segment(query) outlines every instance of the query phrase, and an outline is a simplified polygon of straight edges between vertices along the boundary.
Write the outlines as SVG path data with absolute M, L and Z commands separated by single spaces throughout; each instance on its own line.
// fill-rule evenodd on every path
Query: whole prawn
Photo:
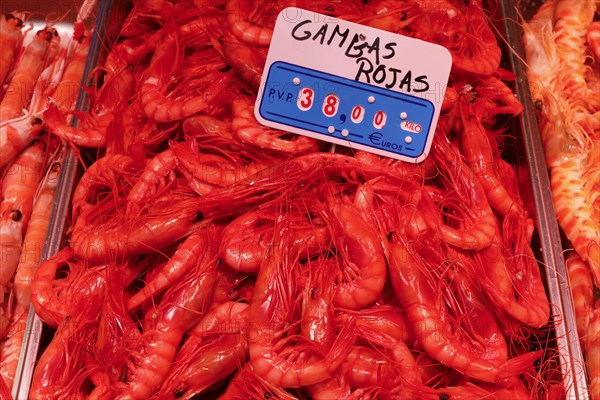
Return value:
M 320 145 L 314 139 L 299 135 L 290 140 L 282 138 L 290 134 L 274 129 L 266 128 L 259 125 L 254 116 L 253 111 L 254 105 L 248 98 L 239 98 L 232 105 L 233 118 L 232 123 L 232 127 L 238 138 L 243 142 L 251 144 L 264 149 L 288 153 L 302 153 L 313 152 L 317 150 Z
M 22 38 L 22 32 L 23 22 L 20 17 L 12 13 L 8 13 L 0 17 L 0 48 L 2 49 L 0 53 L 0 85 L 2 85 L 7 77 L 10 69 L 15 59 L 15 55 L 21 44 Z
M 65 247 L 53 256 L 45 260 L 41 263 L 34 276 L 31 289 L 31 302 L 38 316 L 48 325 L 52 327 L 58 326 L 81 306 L 81 297 L 102 297 L 106 282 L 105 264 L 100 264 L 93 267 L 87 267 L 85 262 L 75 256 L 71 248 Z M 64 271 L 65 275 L 57 275 L 58 270 Z
M 284 160 L 274 163 L 234 185 L 216 190 L 200 198 L 196 201 L 198 208 L 206 218 L 216 218 L 232 214 L 232 210 L 224 210 L 221 205 L 229 201 L 235 201 L 239 209 L 244 209 L 268 201 L 276 201 L 286 194 L 306 187 L 307 181 L 314 181 L 316 176 L 320 178 L 327 176 L 333 178 L 342 175 L 359 175 L 367 179 L 371 179 L 384 175 L 393 178 L 395 174 L 380 167 L 367 164 L 347 155 L 335 153 L 315 152 L 296 157 L 289 160 Z
M 383 249 L 376 231 L 363 220 L 357 208 L 350 202 L 332 200 L 330 208 L 331 220 L 336 222 L 331 237 L 339 238 L 339 242 L 334 242 L 336 249 L 341 255 L 341 264 L 336 292 L 333 301 L 337 306 L 352 309 L 360 309 L 372 303 L 381 295 L 386 279 L 386 263 Z M 360 236 L 356 232 L 361 232 Z
M 32 145 L 21 154 L 7 172 L 2 184 L 2 201 L 0 205 L 0 258 L 2 265 L 0 272 L 0 284 L 3 292 L 11 279 L 18 265 L 21 252 L 24 234 L 32 212 L 33 201 L 37 187 L 40 181 L 43 167 L 45 145 L 41 142 Z
M 419 264 L 422 256 L 414 252 L 407 247 L 407 243 L 400 238 L 397 242 L 393 243 L 390 264 L 390 276 L 396 294 L 405 309 L 412 324 L 421 328 L 416 331 L 418 340 L 429 355 L 446 365 L 458 370 L 468 376 L 491 383 L 500 382 L 505 379 L 517 376 L 532 366 L 533 362 L 540 356 L 540 352 L 533 352 L 504 361 L 501 353 L 497 355 L 492 354 L 480 356 L 475 354 L 469 344 L 457 337 L 449 338 L 440 342 L 440 338 L 448 335 L 451 330 L 442 329 L 439 321 L 446 321 L 448 317 L 444 315 L 436 298 L 435 290 L 428 281 Z M 495 336 L 490 336 L 487 340 L 496 340 Z M 485 352 L 491 350 L 484 345 Z M 427 249 L 420 253 L 425 254 Z
M 573 299 L 578 335 L 583 345 L 585 342 L 585 338 L 589 332 L 590 319 L 594 311 L 594 292 L 592 276 L 588 267 L 575 252 L 567 257 L 566 261 L 566 265 L 569 278 L 570 290 Z
M 459 73 L 467 73 L 486 76 L 492 74 L 499 68 L 502 54 L 492 29 L 488 23 L 488 21 L 480 4 L 469 4 L 469 10 L 465 12 L 467 17 L 463 27 L 463 32 L 457 31 L 458 40 L 442 43 L 447 46 L 452 54 L 453 66 Z M 457 22 L 461 20 L 460 16 L 456 18 L 452 18 L 452 12 L 447 14 L 451 22 Z
M 224 229 L 219 251 L 220 256 L 227 266 L 237 271 L 244 272 L 257 272 L 265 258 L 268 251 L 269 244 L 273 236 L 273 224 L 277 217 L 277 212 L 269 207 L 262 210 L 250 211 L 236 218 Z M 325 227 L 311 224 L 302 217 L 294 218 L 297 228 L 291 233 L 290 248 L 291 254 L 309 258 L 326 249 L 329 238 L 329 230 Z
M 200 219 L 202 215 L 196 209 L 197 199 L 192 199 L 187 201 L 182 199 L 172 211 L 165 213 L 164 208 L 167 202 L 152 208 L 143 217 L 144 223 L 130 228 L 125 226 L 125 221 L 117 219 L 108 222 L 102 226 L 95 226 L 93 213 L 80 216 L 74 224 L 70 242 L 76 254 L 86 259 L 96 261 L 108 260 L 112 257 L 119 257 L 150 253 L 188 235 L 196 229 L 207 223 Z
M 78 181 L 73 193 L 71 217 L 73 221 L 77 221 L 81 215 L 89 212 L 101 204 L 101 199 L 108 197 L 102 190 L 117 188 L 120 183 L 118 177 L 123 176 L 128 181 L 132 180 L 139 168 L 131 157 L 120 154 L 114 154 L 112 155 L 107 155 L 98 159 L 91 165 L 86 170 Z M 118 196 L 108 198 L 108 202 L 118 202 Z M 132 191 L 132 187 L 125 187 L 117 192 L 128 190 Z
M 439 232 L 448 243 L 466 250 L 479 250 L 484 249 L 491 245 L 497 230 L 497 221 L 485 197 L 484 191 L 472 187 L 470 192 L 464 189 L 459 191 L 458 195 L 468 195 L 463 199 L 469 198 L 469 209 L 465 220 L 473 219 L 472 223 L 464 222 L 460 228 L 456 228 L 444 222 L 439 210 L 445 208 L 454 212 L 459 216 L 462 210 L 457 210 L 453 201 L 448 201 L 440 191 L 432 188 L 425 188 L 418 208 L 423 212 L 415 211 L 413 227 L 421 235 L 424 230 L 423 225 L 427 225 L 431 231 Z M 410 233 L 415 237 L 419 236 L 414 233 Z
M 310 263 L 310 270 L 307 275 L 304 289 L 302 295 L 302 313 L 300 325 L 300 335 L 319 346 L 323 352 L 329 351 L 335 340 L 336 332 L 336 321 L 334 315 L 335 310 L 332 302 L 335 291 L 334 283 L 335 279 L 335 269 L 330 266 L 331 262 L 326 258 L 322 258 Z M 325 382 L 321 382 L 318 384 L 325 384 Z
M 233 184 L 235 181 L 247 178 L 265 167 L 262 163 L 240 157 L 231 156 L 227 153 L 223 154 L 213 154 L 203 150 L 203 145 L 196 140 L 192 140 L 176 144 L 172 148 L 178 160 L 182 167 L 187 169 L 197 182 L 204 182 L 210 185 L 221 187 Z
M 21 115 L 23 109 L 27 106 L 32 95 L 34 86 L 37 79 L 48 63 L 52 40 L 59 36 L 54 36 L 55 30 L 44 28 L 36 33 L 31 43 L 26 46 L 22 55 L 19 60 L 5 95 L 0 104 L 0 118 L 4 121 Z
M 253 323 L 249 326 L 249 336 L 256 339 L 250 341 L 250 363 L 257 374 L 275 385 L 283 387 L 299 387 L 318 383 L 330 377 L 348 354 L 355 338 L 352 332 L 353 324 L 347 324 L 338 335 L 325 356 L 306 340 L 301 340 L 304 344 L 293 345 L 279 349 L 285 330 L 286 322 L 293 312 L 293 300 L 296 289 L 290 276 L 294 269 L 291 260 L 286 259 L 285 252 L 281 249 L 273 249 L 271 255 L 266 258 L 259 271 L 250 310 L 250 319 Z
M 95 389 L 89 394 L 89 399 L 105 399 L 114 398 L 116 394 L 115 383 L 122 381 L 127 372 L 128 365 L 133 364 L 135 357 L 135 350 L 143 337 L 138 325 L 130 316 L 125 307 L 126 293 L 125 289 L 143 271 L 149 267 L 142 261 L 137 265 L 130 263 L 121 265 L 117 264 L 107 264 L 107 295 L 101 306 L 99 314 L 99 322 L 92 346 L 85 359 L 85 369 L 90 372 L 89 378 Z
M 127 303 L 127 308 L 130 310 L 134 309 L 149 299 L 173 285 L 181 279 L 194 268 L 202 254 L 215 252 L 216 250 L 210 247 L 215 245 L 211 241 L 215 235 L 215 228 L 209 227 L 198 232 L 192 233 L 178 248 L 175 253 L 159 272 L 154 276 L 146 281 L 144 288 L 130 298 Z
M 74 107 L 78 95 L 90 44 L 92 35 L 84 32 L 81 36 L 72 38 L 70 49 L 70 54 L 66 57 L 64 71 L 59 82 L 53 92 L 49 94 L 58 109 L 62 112 L 68 112 Z
M 155 51 L 150 65 L 145 72 L 145 76 L 140 88 L 142 105 L 147 116 L 157 122 L 166 122 L 180 120 L 207 109 L 212 101 L 216 99 L 222 88 L 226 87 L 226 83 L 231 79 L 230 74 L 218 72 L 226 66 L 219 58 L 219 54 L 210 47 L 203 51 L 210 53 L 215 60 L 204 66 L 202 73 L 203 77 L 201 82 L 197 82 L 201 87 L 193 91 L 203 93 L 186 100 L 169 99 L 165 93 L 169 74 L 174 72 L 180 66 L 185 65 L 176 52 L 177 48 L 177 32 L 165 32 Z M 205 36 L 208 43 L 208 36 L 205 30 L 196 34 Z
M 249 312 L 249 305 L 244 303 L 226 302 L 211 310 L 200 323 L 189 332 L 188 338 L 178 351 L 174 366 L 158 392 L 153 396 L 159 399 L 170 394 L 183 399 L 191 398 L 205 391 L 213 384 L 225 378 L 235 371 L 244 363 L 248 356 L 248 339 L 246 334 Z
M 172 149 L 168 149 L 153 157 L 145 166 L 143 171 L 136 182 L 132 187 L 127 196 L 127 207 L 130 212 L 137 210 L 146 202 L 150 200 L 155 196 L 159 195 L 165 191 L 172 183 L 175 178 L 173 173 L 179 165 L 178 159 Z
M 108 55 L 105 65 L 107 72 L 102 86 L 93 97 L 93 103 L 90 114 L 77 113 L 80 122 L 79 127 L 74 127 L 67 123 L 67 117 L 65 113 L 70 110 L 65 105 L 78 95 L 72 91 L 79 87 L 85 55 L 89 48 L 89 43 L 91 39 L 91 35 L 80 38 L 74 46 L 71 62 L 67 63 L 67 69 L 58 85 L 65 89 L 60 96 L 58 104 L 51 104 L 44 109 L 43 119 L 46 127 L 53 134 L 73 144 L 86 147 L 104 147 L 106 143 L 107 128 L 112 123 L 116 116 L 130 100 L 133 92 L 135 82 L 132 70 L 122 59 L 122 55 L 116 50 Z M 66 90 L 68 96 L 63 95 Z
M 264 260 L 267 253 L 269 244 L 273 236 L 272 225 L 276 217 L 272 212 L 259 210 L 246 213 L 232 221 L 224 230 L 219 252 L 226 265 L 237 271 L 246 272 L 258 272 L 261 264 Z
M 50 398 L 58 398 L 81 399 L 85 398 L 80 388 L 86 377 L 86 373 L 82 368 L 87 345 L 92 342 L 91 338 L 97 325 L 97 316 L 95 312 L 91 315 L 89 308 L 87 312 L 77 312 L 65 319 L 59 324 L 58 329 L 51 342 L 46 348 L 38 361 L 29 392 L 29 398 L 38 400 Z M 97 306 L 101 305 L 99 296 L 80 296 L 78 308 L 82 307 L 82 299 L 93 303 Z
M 156 249 L 167 245 L 188 235 L 198 223 L 203 225 L 202 216 L 196 208 L 196 199 L 185 196 L 180 197 L 173 212 L 167 212 L 161 207 L 172 202 L 170 197 L 161 197 L 134 214 L 118 213 L 109 218 L 98 218 L 98 216 L 106 216 L 106 211 L 121 207 L 126 210 L 127 203 L 123 197 L 131 190 L 131 185 L 138 170 L 137 166 L 131 157 L 120 154 L 112 154 L 100 159 L 88 169 L 76 187 L 73 197 L 73 215 L 74 223 L 71 236 L 71 245 L 75 253 L 89 260 L 105 260 L 125 255 L 148 253 Z M 126 228 L 123 222 L 134 217 L 141 218 L 142 222 Z M 121 189 L 114 191 L 114 185 L 124 185 Z M 117 177 L 128 177 L 125 181 L 127 185 Z M 103 193 L 110 194 L 106 197 Z
M 74 259 L 71 249 L 65 248 L 44 263 L 50 267 L 41 266 L 34 280 L 34 287 L 32 293 L 36 312 L 47 322 L 56 322 L 57 332 L 39 359 L 29 392 L 31 399 L 60 398 L 83 398 L 81 385 L 90 373 L 82 369 L 85 354 L 90 351 L 98 325 L 98 312 L 107 295 L 107 275 L 108 265 L 83 266 L 81 261 Z M 67 264 L 70 268 L 68 277 L 64 279 L 53 279 L 57 266 Z M 83 311 L 86 303 L 92 306 Z
M 177 349 L 184 334 L 195 326 L 208 311 L 214 292 L 214 285 L 218 276 L 214 268 L 216 261 L 214 254 L 205 253 L 196 269 L 182 281 L 167 291 L 158 308 L 158 316 L 155 327 L 145 333 L 146 340 L 141 353 L 128 377 L 127 383 L 121 390 L 116 399 L 146 399 L 157 390 L 167 375 L 172 363 L 175 358 Z
M 253 46 L 240 40 L 226 30 L 221 33 L 223 37 L 222 42 L 222 47 L 223 57 L 235 72 L 238 78 L 248 87 L 256 92 L 258 91 L 267 55 L 266 48 Z
M 443 1 L 434 1 L 416 0 L 419 9 L 418 16 L 407 26 L 408 34 L 427 41 L 437 43 L 447 48 L 451 53 L 453 62 L 452 67 L 453 73 L 459 76 L 489 76 L 499 69 L 502 53 L 493 31 L 483 10 L 482 5 L 477 2 L 460 7 L 456 6 L 455 2 Z
M 273 32 L 272 22 L 266 23 L 262 21 L 275 21 L 273 17 L 279 13 L 279 11 L 288 6 L 295 6 L 296 0 L 280 1 L 265 7 L 260 2 L 256 2 L 252 0 L 228 0 L 225 7 L 225 12 L 227 13 L 226 22 L 228 30 L 240 40 L 254 46 L 267 46 L 270 44 Z M 267 8 L 272 15 L 266 14 Z
M 499 212 L 504 215 L 513 210 L 525 213 L 523 206 L 520 202 L 512 198 L 500 180 L 496 171 L 492 154 L 493 150 L 486 133 L 478 118 L 480 118 L 473 110 L 469 110 L 465 107 L 461 107 L 462 111 L 463 130 L 462 133 L 463 153 L 473 172 L 483 187 L 489 202 L 492 207 Z
M 13 289 L 17 302 L 26 307 L 30 305 L 31 281 L 40 262 L 52 211 L 52 207 L 55 196 L 62 165 L 61 164 L 65 148 L 61 146 L 52 158 L 46 173 L 39 186 L 34 200 L 32 212 L 23 241 L 22 251 L 13 282 Z

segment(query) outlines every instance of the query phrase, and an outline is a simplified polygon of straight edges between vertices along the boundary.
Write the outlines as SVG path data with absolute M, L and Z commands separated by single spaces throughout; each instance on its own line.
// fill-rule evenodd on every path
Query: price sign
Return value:
M 420 162 L 427 156 L 433 137 L 451 67 L 451 54 L 444 48 L 437 45 L 345 21 L 298 8 L 291 7 L 283 10 L 278 16 L 255 108 L 255 117 L 264 125 L 410 162 Z

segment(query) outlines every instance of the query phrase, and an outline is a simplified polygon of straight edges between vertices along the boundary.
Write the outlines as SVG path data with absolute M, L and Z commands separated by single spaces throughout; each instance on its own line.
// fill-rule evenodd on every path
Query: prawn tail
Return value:
M 498 381 L 517 376 L 522 374 L 529 370 L 534 369 L 534 362 L 542 356 L 543 352 L 541 349 L 537 351 L 529 352 L 510 359 L 503 364 L 499 368 L 499 372 L 497 376 Z
M 77 145 L 85 147 L 104 147 L 106 144 L 106 132 L 93 126 L 89 126 L 85 129 L 81 128 L 75 128 L 66 123 L 68 116 L 62 113 L 56 105 L 50 104 L 43 115 L 43 120 L 45 125 L 50 133 L 62 139 Z M 85 124 L 89 125 L 88 116 L 77 112 L 69 112 L 68 115 L 75 115 Z
M 63 124 L 64 117 L 57 106 L 53 103 L 50 103 L 47 108 L 43 113 L 44 122 L 48 123 L 49 122 L 51 126 Z
M 347 357 L 350 353 L 357 339 L 355 327 L 355 320 L 351 317 L 340 331 L 331 348 L 324 359 L 323 362 L 327 367 L 330 373 L 336 370 Z

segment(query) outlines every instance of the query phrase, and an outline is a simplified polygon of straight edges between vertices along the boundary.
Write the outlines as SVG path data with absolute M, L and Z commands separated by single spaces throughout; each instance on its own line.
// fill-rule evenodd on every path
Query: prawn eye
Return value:
M 197 222 L 202 220 L 204 217 L 202 212 L 200 211 L 199 210 L 196 214 L 196 215 L 193 220 L 193 222 Z
M 5 14 L 5 21 L 15 20 L 16 22 L 16 27 L 21 28 L 23 25 L 23 21 L 19 18 L 10 13 L 6 13 L 8 14 Z
M 229 72 L 232 68 L 231 66 L 227 65 L 227 66 L 221 69 L 220 72 L 223 73 Z
M 312 299 L 314 299 L 317 293 L 318 288 L 313 287 L 312 289 L 311 287 L 311 291 L 310 295 Z
M 264 394 L 264 398 L 267 399 L 271 398 L 274 396 L 269 392 L 265 392 Z
M 392 231 L 390 231 L 387 235 L 387 240 L 390 241 L 393 239 L 394 232 Z
M 333 6 L 327 6 L 326 8 L 325 6 L 325 11 L 331 12 L 335 11 L 334 10 Z
M 450 398 L 450 396 L 446 394 L 442 393 L 444 394 L 440 394 L 439 399 L 440 400 L 449 400 Z
M 42 119 L 36 117 L 36 118 L 33 119 L 32 122 L 33 125 L 38 125 L 43 123 Z
M 536 100 L 534 104 L 536 109 L 538 110 L 542 110 L 543 106 L 543 102 L 540 100 Z
M 600 299 L 600 288 L 594 287 L 594 292 L 593 290 L 594 298 L 596 300 Z
M 9 216 L 10 214 L 10 218 L 15 222 L 19 222 L 22 218 L 22 214 L 20 210 L 11 210 Z
M 173 394 L 175 398 L 180 398 L 184 395 L 184 391 L 181 389 L 177 389 L 179 390 L 176 390 Z

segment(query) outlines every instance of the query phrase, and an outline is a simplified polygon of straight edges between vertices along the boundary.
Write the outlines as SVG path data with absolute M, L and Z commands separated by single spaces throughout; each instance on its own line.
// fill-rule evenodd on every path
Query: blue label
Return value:
M 383 89 L 379 87 L 307 68 L 279 61 L 273 63 L 268 72 L 259 108 L 260 115 L 266 120 L 314 133 L 324 140 L 332 137 L 349 142 L 349 146 L 354 143 L 412 158 L 417 158 L 424 153 L 430 131 L 435 106 L 430 101 L 406 94 Z

